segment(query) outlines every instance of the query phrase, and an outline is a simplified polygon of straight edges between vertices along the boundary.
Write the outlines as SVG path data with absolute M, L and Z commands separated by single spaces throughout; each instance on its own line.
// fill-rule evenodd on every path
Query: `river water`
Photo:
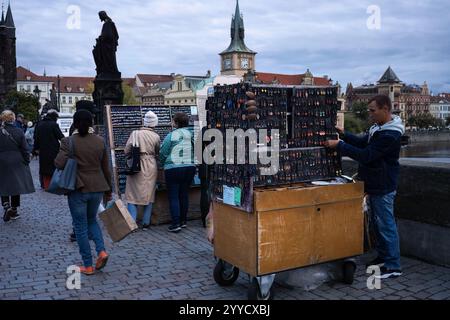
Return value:
M 403 158 L 445 158 L 450 159 L 450 141 L 443 142 L 430 142 L 412 143 L 406 146 L 402 147 L 400 156 Z

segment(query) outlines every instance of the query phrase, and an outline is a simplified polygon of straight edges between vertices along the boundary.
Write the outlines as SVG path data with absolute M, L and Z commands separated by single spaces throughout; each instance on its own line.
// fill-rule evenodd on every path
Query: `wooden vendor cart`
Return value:
M 263 188 L 254 190 L 254 209 L 252 213 L 248 213 L 231 206 L 216 202 L 214 204 L 214 251 L 218 261 L 214 271 L 215 282 L 223 286 L 233 285 L 241 270 L 249 274 L 251 281 L 248 293 L 249 300 L 264 300 L 273 298 L 272 286 L 276 273 L 327 262 L 346 259 L 363 254 L 364 248 L 364 218 L 362 208 L 364 193 L 363 182 L 336 185 L 318 186 L 307 184 L 299 184 L 288 187 Z M 344 282 L 352 284 L 356 265 L 353 260 L 344 260 Z

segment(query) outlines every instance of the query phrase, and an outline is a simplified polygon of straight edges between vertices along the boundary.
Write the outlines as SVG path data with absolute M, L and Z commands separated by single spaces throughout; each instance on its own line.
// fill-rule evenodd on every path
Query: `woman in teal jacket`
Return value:
M 186 227 L 187 215 L 189 204 L 189 189 L 195 175 L 196 169 L 194 158 L 194 133 L 192 128 L 189 128 L 189 117 L 184 113 L 176 113 L 173 119 L 173 124 L 176 129 L 169 134 L 164 140 L 160 152 L 160 162 L 164 167 L 166 184 L 169 198 L 172 223 L 168 230 L 172 232 L 178 233 L 181 229 Z

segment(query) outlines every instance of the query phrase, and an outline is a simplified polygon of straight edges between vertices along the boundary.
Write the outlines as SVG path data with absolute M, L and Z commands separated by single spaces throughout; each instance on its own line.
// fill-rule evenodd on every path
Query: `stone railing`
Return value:
M 397 220 L 400 237 L 402 255 L 415 257 L 439 265 L 450 266 L 450 163 L 435 163 L 424 161 L 401 159 L 401 168 L 398 192 L 395 205 L 395 213 Z M 351 175 L 357 171 L 357 162 L 350 160 L 343 160 L 344 174 Z

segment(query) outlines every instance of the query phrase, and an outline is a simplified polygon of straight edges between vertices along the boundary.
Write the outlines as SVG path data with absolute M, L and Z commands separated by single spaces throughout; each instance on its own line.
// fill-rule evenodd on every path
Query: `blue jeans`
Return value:
M 147 204 L 149 205 L 144 206 L 144 210 L 143 223 L 145 225 L 150 225 L 152 210 L 153 203 Z M 128 205 L 127 206 L 128 210 L 135 221 L 137 220 L 137 214 L 138 214 L 137 210 L 138 206 L 134 204 L 128 203 Z
M 101 230 L 96 218 L 98 209 L 103 197 L 103 193 L 84 193 L 76 191 L 69 194 L 68 198 L 68 202 L 73 221 L 76 238 L 83 261 L 85 267 L 93 266 L 93 260 L 88 235 L 92 237 L 96 247 L 97 254 L 105 250 L 104 242 Z
M 168 191 L 168 195 L 170 204 L 170 209 L 172 221 L 172 226 L 180 226 L 181 222 L 185 223 L 187 219 L 187 214 L 189 206 L 189 189 L 195 175 L 196 171 L 196 167 L 192 166 L 188 167 L 184 167 L 165 170 L 165 178 Z
M 401 270 L 400 259 L 400 250 L 399 239 L 394 212 L 394 203 L 396 192 L 394 192 L 384 195 L 369 195 L 369 197 L 372 219 L 375 223 L 376 240 L 377 240 L 376 248 L 379 257 L 385 261 L 385 268 L 390 269 Z

